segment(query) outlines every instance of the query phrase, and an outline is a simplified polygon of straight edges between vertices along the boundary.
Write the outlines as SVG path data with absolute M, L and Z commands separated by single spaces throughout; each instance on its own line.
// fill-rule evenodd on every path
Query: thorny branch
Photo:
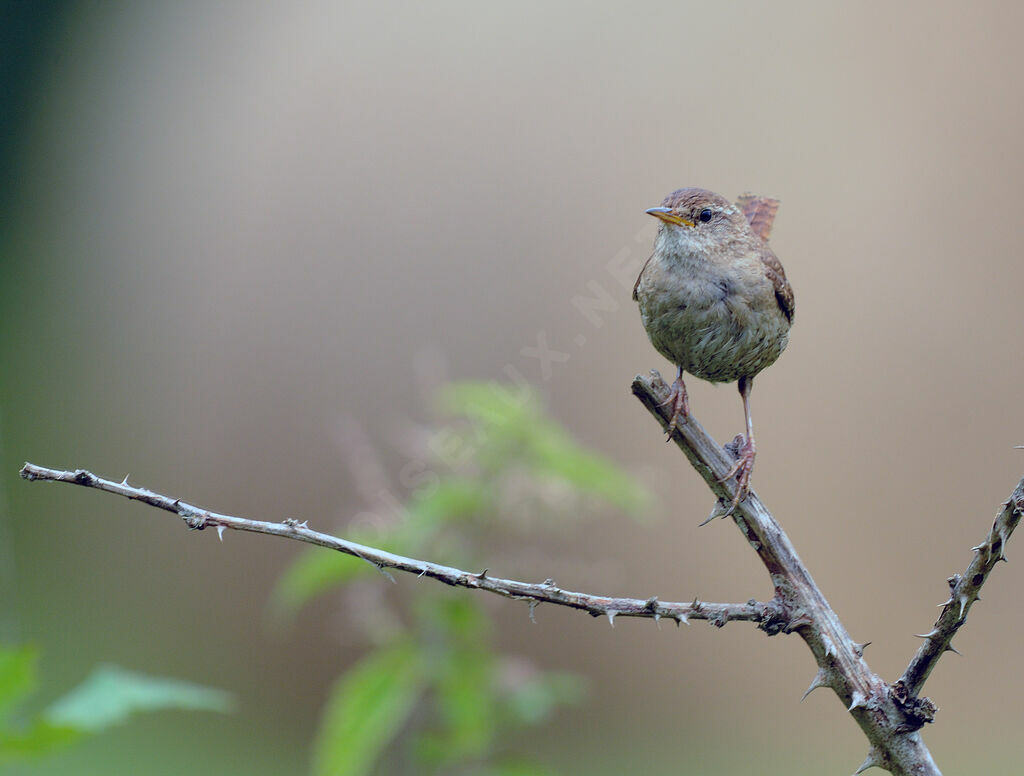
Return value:
M 67 471 L 45 468 L 26 462 L 20 473 L 26 480 L 65 482 L 121 495 L 178 515 L 193 529 L 216 527 L 220 533 L 226 528 L 283 537 L 335 550 L 364 560 L 381 570 L 396 569 L 435 579 L 452 586 L 481 590 L 530 603 L 531 609 L 540 603 L 550 603 L 586 611 L 595 617 L 604 616 L 613 624 L 617 617 L 640 617 L 674 620 L 678 626 L 691 620 L 703 620 L 720 627 L 731 621 L 753 622 L 769 633 L 779 632 L 781 613 L 773 602 L 714 603 L 695 600 L 685 603 L 660 601 L 657 597 L 642 599 L 602 596 L 560 589 L 551 578 L 540 583 L 529 583 L 490 576 L 487 570 L 476 573 L 398 555 L 312 530 L 303 522 L 291 519 L 280 522 L 266 522 L 221 514 L 142 488 L 101 478 L 85 470 Z
M 1024 513 L 1024 479 L 1005 503 L 965 573 L 949 578 L 951 594 L 934 626 L 900 680 L 890 686 L 870 670 L 863 658 L 864 644 L 854 643 L 803 565 L 785 533 L 752 491 L 731 516 L 770 574 L 776 594 L 771 602 L 748 601 L 744 604 L 680 603 L 602 596 L 562 590 L 550 579 L 540 583 L 529 583 L 489 576 L 488 570 L 475 573 L 405 557 L 311 530 L 305 523 L 290 519 L 275 524 L 216 513 L 148 490 L 100 478 L 85 470 L 61 471 L 26 463 L 20 472 L 24 479 L 66 482 L 118 494 L 176 514 L 192 529 L 215 527 L 220 535 L 227 528 L 284 537 L 332 549 L 363 559 L 385 572 L 390 568 L 430 577 L 450 585 L 482 590 L 529 603 L 531 612 L 538 603 L 550 603 L 580 609 L 613 622 L 617 616 L 667 618 L 683 624 L 691 619 L 706 620 L 720 627 L 731 620 L 754 622 L 769 634 L 798 632 L 813 653 L 819 668 L 805 695 L 819 687 L 830 687 L 840 698 L 870 741 L 869 754 L 856 773 L 878 766 L 900 776 L 941 776 L 918 732 L 934 716 L 935 708 L 929 699 L 918 697 L 923 684 L 959 629 L 992 568 L 1004 557 L 1004 545 Z M 732 465 L 735 442 L 723 449 L 691 416 L 672 436 L 722 505 L 732 502 L 733 484 L 719 481 Z M 669 419 L 663 404 L 669 390 L 656 371 L 650 378 L 639 376 L 633 381 L 632 392 L 665 427 Z
M 930 670 L 948 646 L 953 633 L 963 624 L 966 613 L 993 566 L 1001 559 L 1006 539 L 1019 522 L 1024 504 L 1024 483 L 1023 479 L 996 519 L 986 541 L 974 549 L 977 554 L 965 575 L 950 578 L 951 598 L 902 679 L 890 686 L 870 670 L 863 658 L 863 646 L 852 641 L 805 568 L 782 529 L 753 492 L 731 516 L 770 573 L 775 589 L 775 599 L 790 620 L 788 630 L 796 631 L 810 647 L 819 668 L 806 693 L 827 686 L 837 694 L 870 741 L 869 754 L 856 773 L 878 766 L 898 775 L 933 776 L 940 774 L 918 730 L 933 719 L 936 708 L 929 699 L 917 696 Z M 692 417 L 678 428 L 672 437 L 724 506 L 732 501 L 733 484 L 719 481 L 732 466 L 733 456 L 729 456 Z M 669 418 L 664 403 L 670 391 L 656 371 L 648 378 L 637 376 L 631 390 L 666 429 Z
M 982 543 L 972 548 L 976 555 L 963 574 L 956 574 L 949 578 L 950 597 L 943 605 L 943 609 L 930 632 L 922 635 L 924 641 L 899 680 L 911 696 L 917 695 L 941 656 L 948 651 L 956 651 L 950 644 L 954 635 L 965 622 L 967 614 L 974 602 L 978 600 L 981 588 L 998 562 L 1007 560 L 1004 552 L 1006 541 L 1019 523 L 1024 509 L 1024 480 L 1022 480 L 996 516 L 988 534 Z

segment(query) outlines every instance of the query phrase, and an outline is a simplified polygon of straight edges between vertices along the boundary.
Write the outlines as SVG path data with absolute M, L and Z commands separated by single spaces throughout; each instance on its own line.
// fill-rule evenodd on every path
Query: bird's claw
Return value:
M 738 458 L 728 472 L 716 481 L 723 483 L 734 477 L 736 478 L 736 489 L 730 504 L 726 511 L 720 515 L 724 518 L 732 515 L 739 504 L 746 499 L 750 492 L 750 482 L 755 456 L 755 448 L 748 437 L 738 449 Z
M 689 407 L 687 393 L 680 374 L 673 383 L 668 397 L 658 405 L 659 407 L 671 405 L 672 411 L 666 430 L 667 440 L 671 438 L 678 426 L 680 421 L 685 422 L 689 416 Z

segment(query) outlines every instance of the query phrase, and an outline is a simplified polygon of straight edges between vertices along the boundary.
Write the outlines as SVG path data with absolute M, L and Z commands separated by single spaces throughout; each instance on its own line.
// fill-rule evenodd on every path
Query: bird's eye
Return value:
M 700 212 L 698 217 L 700 221 L 705 223 L 710 221 L 713 215 L 711 209 L 705 208 Z

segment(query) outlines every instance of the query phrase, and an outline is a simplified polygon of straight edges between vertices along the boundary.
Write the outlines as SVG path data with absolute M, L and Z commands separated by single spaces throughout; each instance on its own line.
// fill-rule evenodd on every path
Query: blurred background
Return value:
M 352 518 L 408 496 L 399 484 L 371 504 L 351 472 L 350 428 L 359 427 L 396 483 L 408 459 L 395 439 L 431 416 L 427 387 L 448 379 L 529 380 L 573 437 L 642 479 L 657 496 L 649 521 L 566 522 L 562 556 L 541 536 L 532 565 L 492 548 L 491 574 L 555 580 L 568 589 L 673 600 L 739 601 L 772 595 L 767 576 L 731 523 L 698 526 L 712 506 L 707 489 L 628 390 L 634 373 L 671 367 L 650 347 L 629 294 L 656 230 L 644 211 L 680 185 L 781 198 L 772 242 L 796 291 L 797 314 L 788 352 L 758 379 L 753 399 L 759 454 L 753 485 L 783 525 L 876 672 L 891 682 L 902 671 L 947 594 L 946 577 L 963 569 L 1022 472 L 1020 308 L 1021 258 L 1022 9 L 1018 4 L 890 3 L 677 3 L 353 4 L 309 3 L 9 3 L 3 28 L 0 170 L 0 387 L 0 626 L 3 638 L 40 645 L 44 703 L 104 661 L 229 689 L 239 701 L 235 715 L 155 714 L 14 773 L 150 773 L 303 773 L 329 681 L 361 654 L 340 598 L 318 600 L 287 631 L 267 627 L 267 597 L 299 545 L 250 535 L 189 533 L 171 516 L 104 494 L 20 481 L 20 464 L 89 469 L 232 514 L 272 520 L 295 517 L 343 535 Z M 768 638 L 748 625 L 658 627 L 646 620 L 608 622 L 545 606 L 531 625 L 523 605 L 495 600 L 499 648 L 590 678 L 590 700 L 515 743 L 565 773 L 742 773 L 789 774 L 850 773 L 867 752 L 863 736 L 828 691 L 798 702 L 815 666 L 798 637 Z M 1021 565 L 1000 566 L 964 630 L 925 688 L 942 710 L 924 737 L 946 773 L 1000 768 L 1018 757 L 1009 734 L 1020 727 Z M 736 388 L 689 381 L 693 413 L 723 442 L 743 429 Z M 401 576 L 398 590 L 431 583 Z M 595 315 L 580 298 L 605 299 Z

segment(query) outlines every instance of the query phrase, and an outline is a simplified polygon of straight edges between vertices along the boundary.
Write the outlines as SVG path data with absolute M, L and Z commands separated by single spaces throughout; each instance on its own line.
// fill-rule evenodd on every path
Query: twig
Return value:
M 775 598 L 788 620 L 786 630 L 797 632 L 812 651 L 819 668 L 808 690 L 829 686 L 840 698 L 870 741 L 869 753 L 860 770 L 878 766 L 900 776 L 936 776 L 940 773 L 918 731 L 935 710 L 929 701 L 900 695 L 899 688 L 891 687 L 870 670 L 863 658 L 863 645 L 853 642 L 801 561 L 787 536 L 753 491 L 734 511 L 732 518 L 768 570 L 775 589 Z M 734 490 L 732 481 L 720 482 L 734 461 L 691 416 L 673 435 L 674 440 L 723 505 L 731 502 Z M 670 418 L 665 403 L 670 390 L 656 371 L 648 378 L 636 376 L 631 390 L 666 429 Z
M 967 615 L 974 602 L 978 600 L 981 588 L 998 562 L 1007 560 L 1004 551 L 1007 540 L 1019 523 L 1024 509 L 1024 479 L 1022 479 L 994 519 L 991 529 L 983 542 L 971 549 L 976 553 L 963 575 L 957 574 L 949 578 L 950 597 L 943 605 L 942 612 L 929 633 L 921 635 L 924 641 L 899 680 L 910 695 L 917 695 L 941 656 L 948 651 L 956 651 L 951 644 L 953 637 L 966 620 Z
M 295 520 L 273 523 L 223 515 L 148 490 L 100 478 L 85 470 L 61 471 L 26 463 L 20 473 L 24 479 L 67 482 L 115 493 L 179 515 L 191 529 L 215 526 L 220 534 L 226 528 L 285 537 L 350 554 L 383 569 L 392 568 L 433 578 L 450 585 L 482 590 L 530 603 L 531 618 L 537 603 L 550 603 L 580 609 L 613 622 L 617 616 L 673 619 L 677 624 L 700 618 L 720 627 L 731 620 L 755 622 L 769 634 L 797 632 L 812 651 L 819 668 L 805 695 L 820 687 L 830 687 L 840 698 L 870 741 L 869 755 L 855 773 L 879 766 L 899 776 L 941 776 L 918 730 L 934 717 L 935 705 L 917 695 L 943 652 L 952 650 L 951 642 L 992 569 L 1004 557 L 1004 545 L 1024 513 L 1024 479 L 998 514 L 985 541 L 974 549 L 976 555 L 964 574 L 949 578 L 951 595 L 937 621 L 900 680 L 890 686 L 870 670 L 863 656 L 864 645 L 853 642 L 803 565 L 785 533 L 753 491 L 730 516 L 769 571 L 775 592 L 772 602 L 749 601 L 745 604 L 677 603 L 592 595 L 562 590 L 551 579 L 538 584 L 498 578 L 404 557 L 316 532 Z M 720 481 L 733 464 L 730 455 L 691 416 L 672 436 L 723 506 L 732 502 L 734 484 Z M 631 390 L 665 428 L 669 418 L 664 406 L 669 390 L 656 371 L 650 379 L 638 375 Z
M 279 523 L 259 521 L 216 513 L 149 490 L 101 478 L 85 470 L 67 471 L 45 468 L 27 462 L 19 473 L 27 480 L 71 483 L 120 495 L 178 515 L 193 529 L 216 528 L 221 532 L 224 528 L 283 537 L 331 549 L 360 558 L 381 569 L 396 569 L 438 580 L 452 586 L 481 590 L 531 603 L 531 617 L 537 603 L 549 603 L 586 611 L 595 617 L 604 616 L 613 624 L 617 617 L 641 617 L 672 620 L 679 624 L 694 620 L 705 620 L 719 627 L 731 621 L 753 622 L 770 634 L 779 632 L 781 613 L 774 602 L 764 603 L 753 600 L 743 603 L 713 603 L 696 600 L 684 603 L 659 601 L 657 597 L 638 599 L 595 595 L 564 590 L 550 580 L 539 583 L 529 583 L 490 576 L 487 570 L 476 573 L 397 555 L 312 530 L 305 523 L 290 519 Z

